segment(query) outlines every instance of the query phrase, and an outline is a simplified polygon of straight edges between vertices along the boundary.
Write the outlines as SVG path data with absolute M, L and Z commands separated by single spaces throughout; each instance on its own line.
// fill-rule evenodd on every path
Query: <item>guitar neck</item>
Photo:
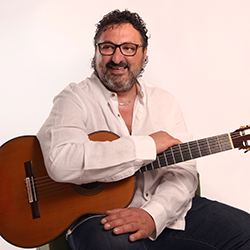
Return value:
M 137 172 L 141 173 L 147 171 L 171 165 L 190 160 L 210 155 L 233 149 L 234 147 L 231 137 L 234 133 L 228 133 L 216 136 L 206 138 L 184 143 L 170 147 L 165 151 L 157 155 L 156 160 L 148 164 L 141 167 Z

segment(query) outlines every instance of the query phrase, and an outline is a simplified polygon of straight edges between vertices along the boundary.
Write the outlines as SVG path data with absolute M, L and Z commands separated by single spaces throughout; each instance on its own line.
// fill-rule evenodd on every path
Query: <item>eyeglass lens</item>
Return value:
M 115 51 L 118 46 L 120 50 L 123 55 L 128 56 L 132 56 L 136 54 L 137 50 L 137 45 L 135 44 L 130 43 L 120 44 L 122 45 L 117 45 L 110 43 L 102 43 L 104 44 L 99 44 L 100 52 L 103 55 L 110 55 L 114 54 Z

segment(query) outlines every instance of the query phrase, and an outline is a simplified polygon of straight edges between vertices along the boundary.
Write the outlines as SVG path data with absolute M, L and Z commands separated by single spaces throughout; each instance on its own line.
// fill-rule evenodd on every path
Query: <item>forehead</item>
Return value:
M 108 26 L 106 30 L 101 33 L 98 43 L 106 42 L 112 42 L 116 44 L 120 44 L 126 42 L 137 43 L 141 43 L 141 37 L 139 31 L 137 31 L 130 23 L 126 23 L 124 24 L 117 25 L 112 25 Z

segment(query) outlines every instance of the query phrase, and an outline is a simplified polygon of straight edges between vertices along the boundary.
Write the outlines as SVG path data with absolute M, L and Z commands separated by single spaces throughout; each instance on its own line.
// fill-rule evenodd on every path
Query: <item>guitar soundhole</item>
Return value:
M 107 184 L 103 183 L 95 182 L 94 183 L 84 184 L 80 185 L 72 184 L 73 189 L 78 193 L 85 196 L 90 196 L 95 195 L 103 191 Z

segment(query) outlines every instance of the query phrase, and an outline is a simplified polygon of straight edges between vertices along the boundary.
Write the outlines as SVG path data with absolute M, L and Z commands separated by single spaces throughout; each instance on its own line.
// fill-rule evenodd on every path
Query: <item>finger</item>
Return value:
M 119 218 L 112 220 L 108 221 L 105 223 L 104 224 L 104 229 L 108 230 L 123 226 L 127 224 L 126 220 L 123 218 Z M 103 219 L 102 224 L 104 221 Z
M 131 223 L 127 224 L 117 227 L 114 228 L 113 231 L 115 234 L 133 233 L 134 232 L 140 229 L 139 228 L 139 227 L 137 223 Z
M 124 209 L 114 209 L 112 210 L 107 210 L 105 214 L 108 215 L 114 214 L 121 211 L 122 210 Z
M 129 240 L 132 242 L 145 238 L 146 238 L 145 234 L 142 230 L 138 230 L 137 232 L 132 234 L 129 236 Z
M 117 213 L 110 215 L 102 219 L 101 222 L 104 225 L 104 229 L 108 230 L 120 227 L 124 227 L 121 229 L 119 229 L 119 232 L 123 233 L 126 232 L 133 232 L 134 228 L 135 220 L 136 222 L 134 215 L 133 217 L 131 213 L 129 210 L 125 209 L 120 209 Z M 118 232 L 118 229 L 116 229 L 117 231 Z M 138 224 L 137 222 L 136 224 Z
M 101 222 L 103 224 L 116 220 L 120 218 L 125 218 L 127 214 L 127 209 L 113 209 L 115 210 L 110 210 L 106 211 L 107 216 L 102 219 Z
M 105 217 L 101 220 L 101 222 L 103 225 L 116 219 L 117 217 L 115 215 L 111 214 L 112 215 L 109 215 Z

